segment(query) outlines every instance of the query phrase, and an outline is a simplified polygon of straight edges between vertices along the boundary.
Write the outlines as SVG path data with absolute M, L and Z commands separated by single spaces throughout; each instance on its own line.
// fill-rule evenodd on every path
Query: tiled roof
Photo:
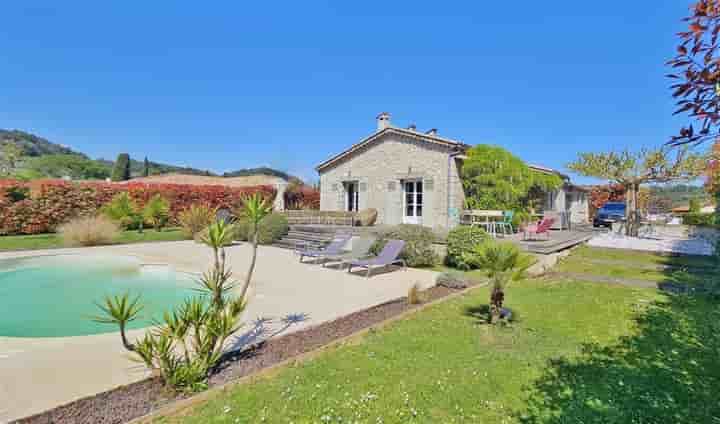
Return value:
M 410 137 L 437 144 L 450 147 L 455 147 L 463 151 L 469 148 L 470 146 L 459 141 L 425 133 L 419 132 L 414 130 L 394 127 L 388 127 L 374 133 L 340 153 L 323 162 L 316 167 L 316 170 L 320 171 L 325 168 L 348 156 L 385 135 L 390 134 L 395 134 Z

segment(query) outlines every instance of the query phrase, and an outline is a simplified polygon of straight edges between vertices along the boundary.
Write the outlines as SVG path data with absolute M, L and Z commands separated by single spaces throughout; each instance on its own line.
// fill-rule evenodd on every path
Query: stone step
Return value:
M 272 244 L 278 247 L 295 248 L 299 247 L 316 248 L 320 248 L 324 247 L 327 243 L 293 238 L 283 237 Z
M 285 237 L 297 239 L 309 240 L 322 242 L 326 242 L 332 240 L 332 234 L 319 234 L 290 231 Z

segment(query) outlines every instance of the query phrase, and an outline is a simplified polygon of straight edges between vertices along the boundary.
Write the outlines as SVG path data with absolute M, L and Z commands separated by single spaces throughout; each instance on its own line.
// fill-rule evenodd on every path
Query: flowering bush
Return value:
M 274 199 L 276 192 L 273 186 L 262 186 L 235 188 L 224 186 L 199 186 L 193 185 L 126 183 L 122 184 L 102 183 L 75 183 L 58 180 L 38 180 L 28 183 L 11 180 L 0 180 L 0 235 L 19 234 L 35 234 L 54 231 L 57 226 L 77 216 L 94 215 L 117 194 L 127 192 L 133 201 L 139 208 L 143 208 L 154 195 L 160 195 L 169 202 L 169 225 L 178 225 L 180 213 L 195 204 L 206 205 L 210 208 L 232 208 L 238 206 L 246 195 L 257 193 L 270 200 Z M 15 201 L 8 196 L 8 191 L 26 187 L 30 194 L 26 199 Z

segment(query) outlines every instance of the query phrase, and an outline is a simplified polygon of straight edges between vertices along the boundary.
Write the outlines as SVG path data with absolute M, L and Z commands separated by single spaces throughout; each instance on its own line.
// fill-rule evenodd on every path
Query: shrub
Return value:
M 376 221 L 378 215 L 378 211 L 373 208 L 368 208 L 370 209 L 365 209 L 358 212 L 357 217 L 357 225 L 366 227 L 374 225 Z
M 137 204 L 133 201 L 127 191 L 114 196 L 110 202 L 102 208 L 103 214 L 110 219 L 118 223 L 123 229 L 135 229 L 139 227 L 142 222 L 142 218 L 138 210 Z
M 460 272 L 454 271 L 444 272 L 437 276 L 436 281 L 436 285 L 445 287 L 451 289 L 462 289 L 466 288 L 470 286 L 472 282 L 466 275 Z
M 169 210 L 170 206 L 168 201 L 159 194 L 156 194 L 149 200 L 143 209 L 143 217 L 145 221 L 152 225 L 155 229 L 159 231 L 167 224 L 169 216 Z
M 13 186 L 7 188 L 5 192 L 6 197 L 8 198 L 10 202 L 18 202 L 27 199 L 29 196 L 29 190 L 27 187 L 17 186 Z
M 95 215 L 117 195 L 121 193 L 127 193 L 132 201 L 139 207 L 144 206 L 154 195 L 159 194 L 170 202 L 169 225 L 179 225 L 179 215 L 192 205 L 203 204 L 211 208 L 229 208 L 241 201 L 243 197 L 253 193 L 260 193 L 267 199 L 273 200 L 276 192 L 272 186 L 261 186 L 237 188 L 222 186 L 202 186 L 175 184 L 156 184 L 132 183 L 115 184 L 88 182 L 77 183 L 59 180 L 40 180 L 28 182 L 0 179 L 0 233 L 5 235 L 46 233 L 53 230 L 59 225 L 77 216 Z M 13 187 L 28 188 L 31 196 L 13 203 L 6 192 Z
M 468 263 L 467 263 L 463 257 L 464 254 L 470 252 L 475 246 L 484 242 L 489 238 L 488 234 L 481 228 L 476 226 L 470 226 L 462 225 L 454 228 L 448 233 L 447 242 L 447 248 L 446 265 L 463 270 L 469 270 L 474 268 Z
M 102 314 L 94 319 L 99 322 L 118 325 L 122 346 L 134 355 L 148 368 L 158 373 L 165 384 L 179 391 L 194 392 L 206 389 L 208 376 L 220 360 L 227 340 L 241 328 L 240 318 L 246 304 L 244 294 L 234 297 L 235 284 L 231 272 L 226 266 L 226 256 L 223 247 L 228 241 L 230 225 L 221 220 L 208 226 L 208 237 L 203 240 L 213 251 L 214 261 L 212 267 L 201 276 L 198 282 L 201 294 L 185 300 L 183 304 L 169 312 L 165 312 L 153 329 L 146 332 L 144 337 L 132 343 L 127 339 L 126 332 L 127 324 L 137 319 L 143 308 L 139 297 L 132 299 L 128 292 L 121 296 L 107 297 L 98 304 Z
M 406 242 L 400 257 L 405 260 L 408 266 L 416 267 L 433 266 L 439 262 L 438 256 L 432 246 L 435 236 L 430 228 L 418 225 L 406 224 L 401 224 L 384 231 L 378 233 L 378 239 L 371 249 L 371 252 L 377 254 L 382 250 L 387 240 L 394 239 L 404 240 Z
M 194 204 L 179 214 L 179 220 L 183 233 L 190 238 L 195 239 L 199 233 L 209 226 L 215 220 L 215 210 L 207 206 Z
M 415 283 L 409 288 L 407 298 L 407 303 L 410 305 L 416 305 L 422 303 L 424 300 L 418 283 Z
M 524 277 L 526 271 L 534 262 L 529 255 L 522 253 L 515 244 L 508 242 L 497 242 L 489 238 L 488 240 L 476 246 L 469 252 L 464 254 L 465 261 L 484 271 L 489 281 L 491 289 L 489 323 L 495 323 L 507 314 L 503 307 L 505 298 L 505 290 L 510 281 L 516 281 Z
M 258 229 L 258 242 L 261 244 L 270 244 L 278 240 L 288 232 L 289 227 L 287 218 L 283 215 L 278 213 L 272 213 L 261 219 Z M 252 239 L 252 228 L 249 221 L 245 218 L 239 218 L 236 223 L 236 236 L 238 240 L 249 241 Z
M 119 229 L 117 224 L 106 217 L 102 216 L 92 216 L 77 218 L 60 226 L 58 230 L 66 246 L 94 246 L 112 243 L 119 234 Z
M 715 219 L 715 215 L 711 213 L 688 213 L 683 216 L 682 220 L 685 225 L 707 226 L 712 227 L 716 226 Z

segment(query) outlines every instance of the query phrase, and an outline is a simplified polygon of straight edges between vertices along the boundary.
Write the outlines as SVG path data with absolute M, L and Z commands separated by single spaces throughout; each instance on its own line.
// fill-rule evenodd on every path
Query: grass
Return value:
M 484 325 L 488 293 L 486 288 L 475 289 L 464 297 L 441 303 L 412 317 L 370 334 L 360 343 L 336 348 L 304 364 L 287 368 L 272 376 L 213 395 L 211 400 L 179 416 L 164 418 L 160 422 L 209 423 L 263 422 L 272 423 L 549 423 L 720 423 L 720 407 L 715 396 L 720 387 L 720 312 L 718 300 L 701 296 L 675 296 L 647 289 L 549 279 L 517 282 L 508 289 L 507 306 L 514 310 L 516 321 L 503 328 Z M 653 263 L 654 257 L 626 253 L 621 258 L 626 262 Z M 577 256 L 595 253 L 581 250 Z
M 557 272 L 576 274 L 588 274 L 625 279 L 633 279 L 651 281 L 661 281 L 667 278 L 670 273 L 685 270 L 689 270 L 698 277 L 715 274 L 713 258 L 696 256 L 663 256 L 641 252 L 632 252 L 616 249 L 606 249 L 583 247 L 578 249 L 569 257 L 564 260 L 553 270 Z
M 27 250 L 48 249 L 64 247 L 63 242 L 59 235 L 55 234 L 42 234 L 38 235 L 8 236 L 0 236 L 0 251 Z M 179 229 L 175 228 L 170 228 L 159 232 L 152 229 L 147 229 L 140 233 L 136 231 L 123 231 L 120 236 L 113 240 L 113 244 L 122 244 L 165 241 L 175 241 L 187 239 Z

